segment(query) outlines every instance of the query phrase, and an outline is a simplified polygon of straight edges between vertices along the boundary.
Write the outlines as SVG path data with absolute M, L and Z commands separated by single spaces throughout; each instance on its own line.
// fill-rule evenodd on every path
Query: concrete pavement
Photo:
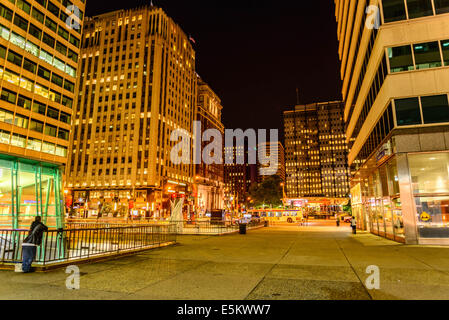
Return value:
M 296 300 L 311 299 L 449 299 L 449 247 L 406 246 L 365 233 L 352 235 L 349 227 L 320 226 L 316 224 L 308 227 L 288 226 L 279 226 L 250 231 L 245 235 L 233 235 L 218 237 L 182 236 L 178 246 L 159 249 L 124 258 L 81 266 L 80 290 L 68 290 L 65 285 L 67 275 L 63 269 L 45 273 L 23 274 L 0 270 L 0 299 L 155 299 L 172 300 L 221 299 L 225 300 L 248 299 L 292 299 Z M 367 278 L 366 268 L 371 265 L 379 266 L 380 273 L 380 290 L 368 290 L 364 285 Z

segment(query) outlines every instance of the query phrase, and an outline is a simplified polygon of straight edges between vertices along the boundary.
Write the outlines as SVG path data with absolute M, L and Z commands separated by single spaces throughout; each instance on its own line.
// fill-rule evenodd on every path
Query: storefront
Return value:
M 357 178 L 352 181 L 351 195 L 352 199 L 352 209 L 357 221 L 358 228 L 386 238 L 400 242 L 405 242 L 404 222 L 402 214 L 401 197 L 399 185 L 399 179 L 396 158 L 393 156 L 377 157 L 368 161 L 364 168 L 357 173 Z
M 39 162 L 2 155 L 0 155 L 0 228 L 24 228 L 28 229 L 31 223 L 37 215 L 42 216 L 44 223 L 50 227 L 55 228 L 63 227 L 64 223 L 64 205 L 63 196 L 61 188 L 61 171 L 59 167 L 52 164 Z
M 449 245 L 449 152 L 438 152 L 440 153 L 409 154 L 408 158 L 412 187 L 411 189 L 414 201 L 417 233 L 421 243 L 432 243 L 436 242 L 440 243 L 447 242 Z
M 411 244 L 432 244 L 449 245 L 449 151 L 440 152 L 397 153 L 381 159 L 374 157 L 365 163 L 351 183 L 352 208 L 358 222 L 358 228 L 395 241 Z

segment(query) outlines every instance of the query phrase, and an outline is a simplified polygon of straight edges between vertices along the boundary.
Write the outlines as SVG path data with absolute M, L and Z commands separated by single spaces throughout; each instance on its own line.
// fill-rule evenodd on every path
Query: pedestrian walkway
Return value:
M 440 247 L 407 246 L 365 233 L 352 235 L 348 227 L 320 226 L 314 225 L 306 227 L 292 226 L 273 227 L 254 230 L 245 235 L 236 234 L 220 237 L 180 236 L 179 245 L 114 260 L 81 266 L 80 290 L 68 290 L 65 285 L 67 276 L 64 269 L 45 273 L 24 274 L 0 271 L 0 299 L 223 299 L 227 300 L 244 299 L 410 299 L 449 299 L 449 248 Z M 364 285 L 367 278 L 366 268 L 371 265 L 378 266 L 380 271 L 380 290 L 368 290 Z

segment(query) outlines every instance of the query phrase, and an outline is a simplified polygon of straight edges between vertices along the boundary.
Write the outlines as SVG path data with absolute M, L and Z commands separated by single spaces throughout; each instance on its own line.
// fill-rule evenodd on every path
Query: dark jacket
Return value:
M 33 222 L 30 228 L 29 234 L 26 239 L 25 237 L 24 243 L 33 244 L 39 247 L 42 243 L 43 233 L 48 231 L 48 227 L 46 226 L 41 222 L 35 222 L 37 221 Z

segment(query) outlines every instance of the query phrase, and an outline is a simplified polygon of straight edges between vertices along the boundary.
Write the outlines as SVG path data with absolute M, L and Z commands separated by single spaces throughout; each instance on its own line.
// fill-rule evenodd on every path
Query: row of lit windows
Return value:
M 0 143 L 7 144 L 14 146 L 45 153 L 56 155 L 62 157 L 67 157 L 67 147 L 56 145 L 52 143 L 35 139 L 30 137 L 26 137 L 15 133 L 11 135 L 11 133 L 4 130 L 0 130 Z
M 62 103 L 70 105 L 70 99 L 53 90 L 49 90 L 49 88 L 26 78 L 20 76 L 14 72 L 9 70 L 4 70 L 0 67 L 0 80 L 3 79 L 3 80 L 22 88 L 28 91 L 55 102 Z M 7 100 L 10 101 L 10 99 Z
M 417 18 L 439 14 L 449 13 L 449 2 L 445 0 L 384 0 L 382 2 L 384 23 L 388 23 L 391 22 Z
M 372 106 L 377 98 L 378 93 L 379 93 L 388 74 L 388 68 L 387 63 L 386 56 L 384 55 L 379 66 L 376 74 L 367 96 L 363 104 L 363 107 L 358 118 L 354 129 L 352 133 L 350 143 L 348 147 L 352 148 L 353 144 L 359 133 L 370 111 Z M 351 109 L 354 110 L 354 104 Z
M 69 131 L 49 124 L 44 125 L 44 123 L 42 122 L 16 113 L 15 116 L 13 112 L 0 108 L 0 122 L 8 123 L 25 129 L 29 129 L 41 133 L 43 133 L 50 136 L 57 137 L 64 140 L 69 140 Z
M 449 40 L 444 40 L 442 41 L 438 41 L 401 46 L 391 48 L 387 48 L 390 65 L 390 72 L 393 73 L 397 72 L 418 70 L 445 66 L 449 66 Z
M 76 76 L 76 69 L 68 64 L 66 64 L 61 60 L 55 57 L 51 54 L 41 48 L 30 41 L 17 34 L 13 31 L 11 31 L 6 27 L 0 24 L 0 36 L 4 39 L 21 48 L 51 65 L 62 71 L 75 78 Z
M 34 74 L 36 74 L 40 77 L 57 85 L 73 93 L 75 85 L 71 82 L 66 79 L 65 80 L 54 72 L 53 73 L 49 70 L 37 64 L 32 61 L 25 58 L 21 55 L 15 52 L 10 49 L 7 52 L 5 47 L 0 45 L 0 58 L 6 59 L 10 62 Z
M 53 49 L 57 48 L 58 52 L 59 52 L 65 56 L 67 56 L 71 59 L 76 63 L 78 62 L 78 55 L 73 51 L 58 41 L 55 40 L 55 38 L 46 33 L 41 31 L 42 30 L 32 24 L 33 23 L 28 24 L 28 21 L 23 18 L 16 13 L 14 17 L 13 23 L 20 28 L 33 36 L 38 40 L 41 41 Z M 32 16 L 42 23 L 44 25 L 44 14 L 34 8 Z M 56 23 L 47 17 L 45 25 L 48 29 L 53 30 L 56 34 L 57 25 Z M 12 17 L 12 11 L 5 7 L 1 8 L 0 6 L 0 10 L 7 15 L 7 19 L 9 20 L 8 17 Z M 60 27 L 60 30 L 67 32 L 66 30 Z
M 394 121 L 393 108 L 391 103 L 387 108 L 369 136 L 362 148 L 359 152 L 357 156 L 351 165 L 351 172 L 356 172 L 358 169 L 368 158 L 374 151 L 385 139 L 394 128 L 395 126 Z
M 16 6 L 29 15 L 38 21 L 73 45 L 79 49 L 80 40 L 68 32 L 65 28 L 60 26 L 54 21 L 45 15 L 35 7 L 32 7 L 26 0 L 17 0 Z M 68 17 L 61 9 L 61 11 L 54 5 L 48 1 L 49 11 L 61 19 L 65 26 L 67 25 Z M 27 33 L 28 21 L 16 13 L 13 22 Z M 13 21 L 13 12 L 2 4 L 0 7 L 0 15 L 9 21 Z M 40 29 L 30 23 L 30 34 L 33 30 L 40 31 Z M 46 9 L 46 0 L 35 0 L 40 4 Z M 72 6 L 71 2 L 67 0 L 63 0 L 65 6 Z M 82 20 L 83 12 L 79 9 L 79 16 L 81 22 Z M 81 28 L 77 29 L 73 28 L 76 32 L 80 33 Z M 7 0 L 14 4 L 16 0 Z
M 35 99 L 33 100 L 27 97 L 16 93 L 6 89 L 2 89 L 0 97 L 1 100 L 14 104 L 23 108 L 59 121 L 69 124 L 71 124 L 71 115 L 59 110 L 46 105 Z

